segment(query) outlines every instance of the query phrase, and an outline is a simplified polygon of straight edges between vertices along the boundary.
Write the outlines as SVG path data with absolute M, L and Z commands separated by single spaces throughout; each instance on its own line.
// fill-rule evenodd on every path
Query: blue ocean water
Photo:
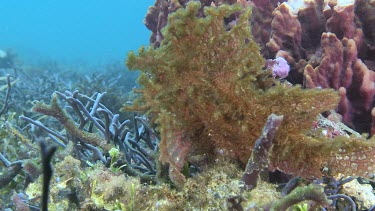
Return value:
M 34 1 L 1 1 L 0 6 L 0 49 L 12 49 L 25 63 L 36 62 L 39 60 L 52 60 L 69 64 L 75 64 L 77 61 L 92 64 L 108 62 L 112 60 L 124 60 L 128 51 L 138 49 L 140 45 L 147 45 L 149 39 L 150 33 L 144 25 L 143 20 L 147 12 L 147 8 L 153 4 L 154 0 L 113 0 L 109 1 L 71 0 L 57 1 L 59 0 L 36 0 Z

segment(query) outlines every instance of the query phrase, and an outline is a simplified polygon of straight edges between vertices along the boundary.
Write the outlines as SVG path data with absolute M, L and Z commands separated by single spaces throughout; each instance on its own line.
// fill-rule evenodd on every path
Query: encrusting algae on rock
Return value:
M 367 140 L 361 137 L 338 137 L 334 139 L 328 139 L 316 133 L 309 132 L 313 122 L 319 114 L 335 108 L 339 101 L 339 96 L 335 91 L 328 89 L 303 89 L 299 86 L 286 85 L 273 78 L 271 72 L 263 70 L 264 62 L 257 45 L 253 40 L 249 26 L 250 8 L 245 9 L 239 5 L 224 5 L 217 7 L 204 7 L 204 17 L 196 17 L 201 6 L 199 2 L 189 2 L 185 7 L 169 15 L 167 26 L 162 30 L 164 39 L 158 48 L 141 48 L 137 54 L 130 52 L 126 63 L 130 70 L 142 70 L 139 82 L 143 87 L 137 91 L 141 93 L 141 97 L 131 106 L 124 106 L 128 110 L 142 110 L 153 116 L 161 134 L 160 159 L 163 163 L 169 163 L 169 175 L 174 183 L 181 185 L 186 180 L 180 172 L 188 157 L 195 154 L 209 154 L 213 158 L 221 156 L 246 162 L 250 156 L 251 150 L 269 114 L 274 113 L 285 117 L 276 135 L 273 148 L 270 153 L 270 170 L 278 169 L 284 172 L 309 178 L 322 176 L 322 169 L 329 169 L 325 173 L 335 174 L 340 173 L 351 175 L 369 176 L 375 167 L 369 157 L 375 153 L 374 149 L 375 143 L 373 139 Z M 227 23 L 228 17 L 236 17 L 235 21 Z

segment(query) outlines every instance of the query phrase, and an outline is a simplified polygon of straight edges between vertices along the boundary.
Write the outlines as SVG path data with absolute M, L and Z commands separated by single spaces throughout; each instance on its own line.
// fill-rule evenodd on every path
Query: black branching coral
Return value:
M 204 7 L 204 17 L 196 17 L 201 6 L 199 2 L 190 2 L 184 7 L 169 16 L 167 25 L 162 31 L 164 39 L 158 48 L 140 48 L 137 55 L 133 52 L 129 53 L 126 63 L 129 69 L 142 71 L 138 82 L 143 86 L 138 91 L 142 95 L 130 106 L 124 106 L 125 110 L 145 110 L 155 121 L 161 134 L 160 153 L 160 160 L 165 163 L 169 163 L 169 175 L 176 184 L 183 184 L 184 178 L 180 172 L 188 157 L 195 154 L 207 154 L 213 157 L 220 155 L 245 162 L 249 159 L 253 146 L 260 134 L 269 114 L 274 113 L 285 117 L 275 136 L 274 145 L 270 152 L 270 168 L 305 177 L 320 176 L 322 167 L 328 167 L 331 173 L 346 173 L 364 175 L 368 173 L 367 167 L 375 167 L 370 161 L 357 159 L 341 162 L 340 158 L 359 158 L 357 152 L 367 156 L 373 153 L 374 141 L 365 141 L 361 138 L 346 138 L 326 139 L 309 132 L 313 122 L 320 113 L 335 108 L 339 100 L 338 94 L 332 90 L 311 89 L 306 91 L 297 86 L 285 85 L 274 79 L 269 71 L 261 70 L 265 62 L 259 52 L 259 48 L 252 38 L 249 23 L 251 9 L 235 5 L 224 5 L 217 7 Z M 357 166 L 349 168 L 354 162 Z M 229 19 L 236 20 L 228 23 Z

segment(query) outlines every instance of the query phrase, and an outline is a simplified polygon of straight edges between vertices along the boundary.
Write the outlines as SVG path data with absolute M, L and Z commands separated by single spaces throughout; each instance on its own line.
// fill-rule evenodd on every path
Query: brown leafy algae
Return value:
M 168 16 L 168 25 L 161 30 L 164 38 L 159 47 L 140 48 L 137 55 L 133 52 L 129 53 L 126 63 L 129 69 L 142 71 L 138 81 L 143 87 L 137 91 L 142 95 L 130 106 L 125 106 L 123 109 L 145 111 L 153 118 L 161 135 L 160 152 L 160 161 L 169 164 L 169 176 L 175 184 L 181 185 L 185 180 L 181 172 L 183 165 L 190 156 L 203 153 L 214 159 L 219 156 L 238 160 L 245 163 L 249 158 L 255 141 L 259 136 L 267 117 L 271 112 L 285 117 L 276 135 L 273 147 L 270 151 L 269 170 L 278 169 L 286 173 L 302 176 L 306 178 L 319 177 L 324 173 L 335 175 L 339 173 L 352 175 L 369 176 L 375 168 L 371 158 L 375 142 L 361 137 L 338 137 L 334 139 L 327 139 L 310 129 L 318 114 L 335 108 L 339 101 L 339 95 L 332 89 L 303 89 L 299 86 L 286 85 L 273 78 L 270 71 L 262 70 L 265 61 L 260 54 L 258 45 L 253 40 L 249 25 L 251 8 L 244 8 L 239 5 L 224 5 L 217 7 L 204 7 L 204 17 L 196 17 L 201 6 L 199 2 L 191 2 L 185 7 Z M 237 16 L 234 23 L 225 23 L 229 16 Z

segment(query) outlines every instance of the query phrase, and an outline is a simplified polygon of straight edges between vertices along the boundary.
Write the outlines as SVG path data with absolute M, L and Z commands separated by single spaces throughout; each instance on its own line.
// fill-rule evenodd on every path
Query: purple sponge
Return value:
M 266 67 L 272 69 L 273 75 L 274 77 L 278 77 L 282 79 L 287 77 L 290 70 L 290 67 L 287 62 L 283 57 L 277 57 L 276 59 L 272 60 L 273 59 L 268 59 L 266 62 Z

